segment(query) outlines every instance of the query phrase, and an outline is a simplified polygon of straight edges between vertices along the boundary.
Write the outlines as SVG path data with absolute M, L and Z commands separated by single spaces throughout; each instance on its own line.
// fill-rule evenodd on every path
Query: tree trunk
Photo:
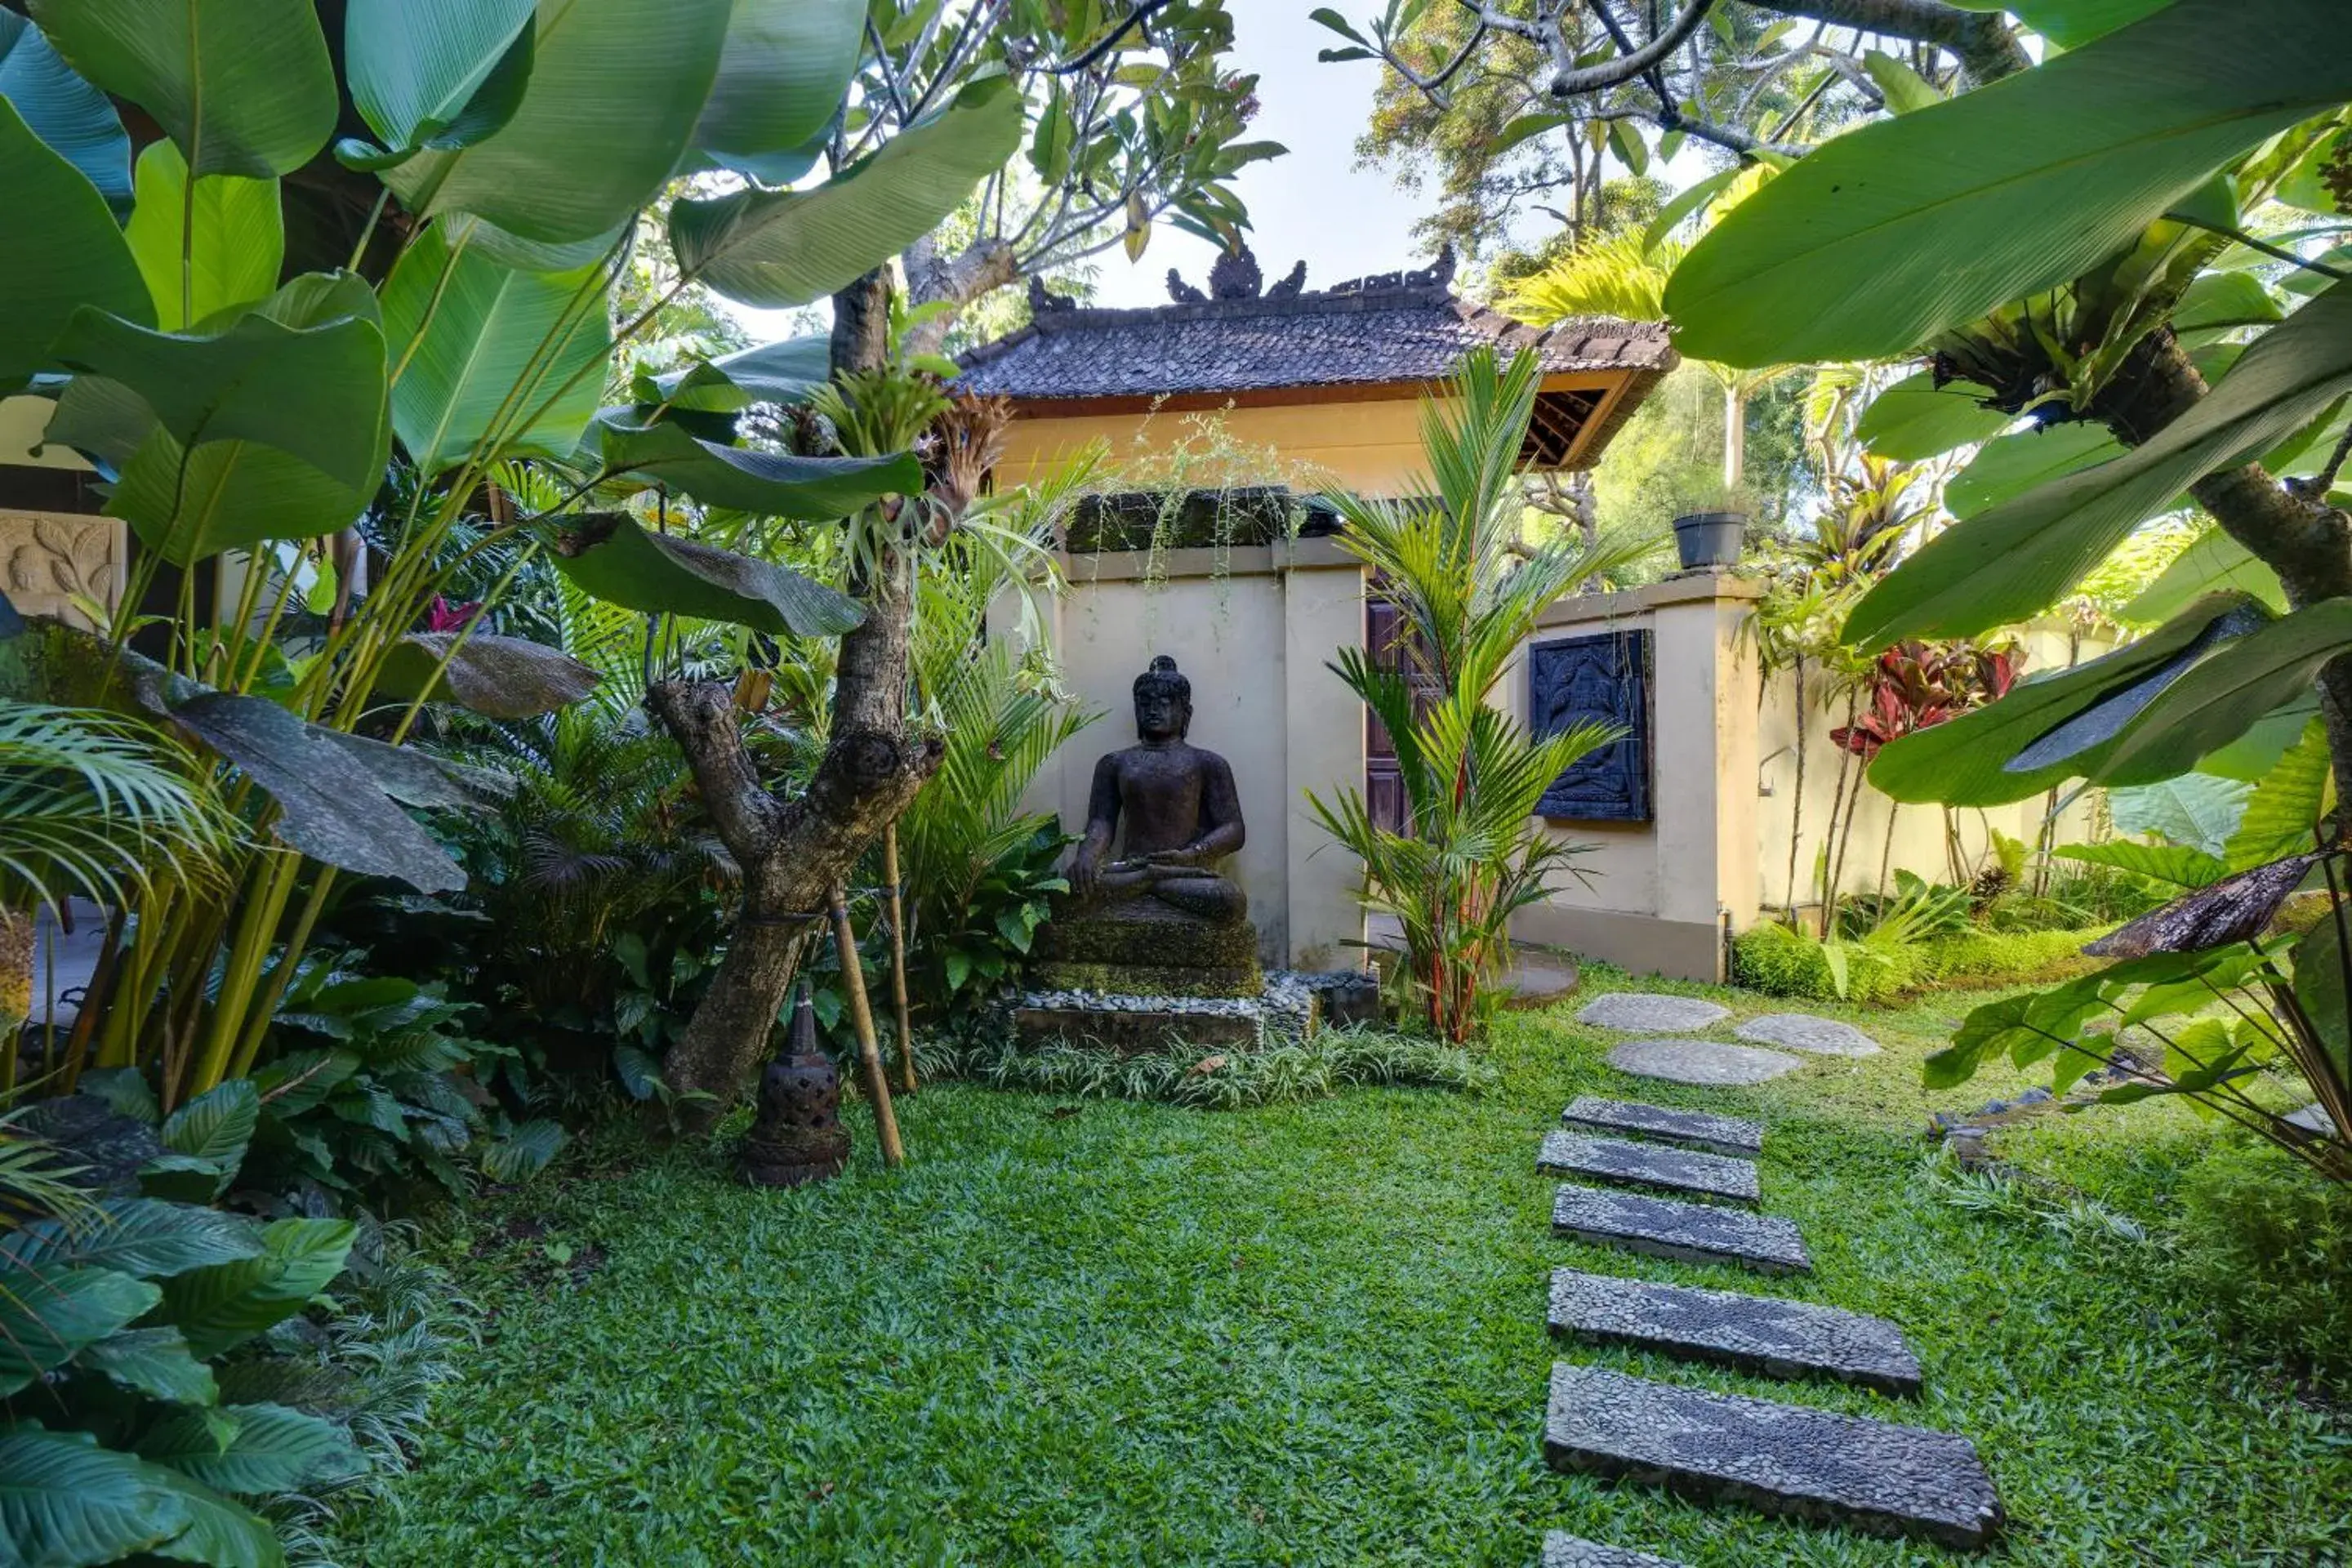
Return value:
M 881 583 L 866 585 L 866 619 L 840 645 L 829 746 L 804 795 L 788 799 L 765 788 L 745 747 L 730 688 L 717 682 L 659 681 L 648 689 L 646 701 L 686 753 L 719 835 L 743 871 L 742 909 L 712 985 L 664 1065 L 672 1090 L 710 1096 L 687 1104 L 679 1118 L 688 1131 L 705 1131 L 741 1097 L 761 1062 L 807 942 L 821 932 L 831 888 L 845 880 L 862 853 L 906 806 L 938 766 L 943 749 L 935 738 L 908 736 L 905 718 L 910 594 L 907 573 L 894 563 Z M 837 369 L 873 369 L 885 363 L 888 275 L 877 269 L 836 296 L 832 353 Z
M 2255 462 L 2208 475 L 2190 487 L 2190 493 L 2230 537 L 2274 570 L 2292 608 L 2352 594 L 2352 518 L 2282 484 Z M 2207 385 L 2168 327 L 2142 339 L 2091 405 L 2091 412 L 2126 446 L 2137 447 L 2172 423 L 2206 395 Z M 2336 657 L 2323 667 L 2316 684 L 2336 777 L 2352 779 L 2352 653 Z
M 1794 717 L 1794 741 L 1795 768 L 1790 835 L 1787 877 L 1788 920 L 1792 929 L 1798 924 L 1798 869 L 1804 802 L 1806 726 L 1804 658 L 1801 652 L 1793 660 L 1795 696 Z
M 1727 489 L 1735 489 L 1743 483 L 1745 471 L 1747 396 L 1736 384 L 1727 381 L 1725 384 L 1723 482 Z
M 1014 247 L 1001 238 L 981 239 L 951 256 L 940 256 L 934 237 L 927 237 L 909 248 L 904 258 L 911 305 L 946 302 L 957 308 L 908 329 L 901 346 L 909 354 L 940 353 L 957 313 L 965 307 L 996 289 L 1019 281 L 1021 274 Z
M 1763 9 L 1935 45 L 1953 51 L 1971 80 L 1979 84 L 2030 68 L 2034 63 L 1998 9 L 1979 11 L 1936 0 L 1760 0 Z

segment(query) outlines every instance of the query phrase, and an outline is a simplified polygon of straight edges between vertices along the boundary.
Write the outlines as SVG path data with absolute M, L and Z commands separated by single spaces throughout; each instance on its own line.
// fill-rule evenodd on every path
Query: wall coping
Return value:
M 1157 578 L 1169 581 L 1219 577 L 1241 578 L 1273 575 L 1297 570 L 1359 568 L 1361 564 L 1328 536 L 1276 542 L 1272 545 L 1177 548 L 1159 552 L 1139 551 L 1056 553 L 1066 579 L 1074 588 L 1098 582 L 1134 582 Z
M 1757 580 L 1720 572 L 1700 571 L 1677 574 L 1657 583 L 1610 594 L 1564 596 L 1547 606 L 1538 617 L 1538 626 L 1547 628 L 1598 621 L 1623 620 L 1673 605 L 1727 601 L 1750 604 L 1763 596 L 1764 585 Z

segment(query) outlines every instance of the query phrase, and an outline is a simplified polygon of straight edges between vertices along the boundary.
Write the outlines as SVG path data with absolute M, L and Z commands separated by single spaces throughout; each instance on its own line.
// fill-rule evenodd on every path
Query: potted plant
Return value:
M 1754 494 L 1744 487 L 1718 483 L 1696 488 L 1679 496 L 1673 525 L 1680 565 L 1685 571 L 1727 567 L 1736 563 L 1741 552 L 1745 533 L 1755 509 Z

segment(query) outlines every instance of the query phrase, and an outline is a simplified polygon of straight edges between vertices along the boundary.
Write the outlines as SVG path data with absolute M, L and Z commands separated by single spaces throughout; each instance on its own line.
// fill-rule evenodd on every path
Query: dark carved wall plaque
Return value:
M 1555 780 L 1538 804 L 1538 814 L 1550 819 L 1645 822 L 1652 819 L 1648 686 L 1652 635 L 1645 629 L 1629 629 L 1535 644 L 1528 650 L 1531 730 L 1538 736 L 1556 734 L 1581 721 L 1603 721 L 1626 731 L 1621 738 L 1591 752 Z

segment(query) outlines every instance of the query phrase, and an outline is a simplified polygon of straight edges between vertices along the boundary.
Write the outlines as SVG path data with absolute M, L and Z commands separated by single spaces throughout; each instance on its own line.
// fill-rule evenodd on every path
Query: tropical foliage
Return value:
M 1559 539 L 1525 546 L 1517 467 L 1540 376 L 1536 357 L 1524 352 L 1505 366 L 1491 351 L 1475 351 L 1420 418 L 1432 501 L 1402 501 L 1348 496 L 1335 499 L 1346 525 L 1339 542 L 1371 572 L 1368 591 L 1397 611 L 1399 647 L 1388 650 L 1343 649 L 1331 667 L 1392 738 L 1407 806 L 1402 830 L 1379 825 L 1360 790 L 1307 797 L 1318 824 L 1363 861 L 1368 908 L 1400 922 L 1413 1010 L 1442 1040 L 1460 1044 L 1478 1026 L 1492 983 L 1510 963 L 1509 917 L 1542 898 L 1580 852 L 1533 822 L 1540 796 L 1570 766 L 1614 737 L 1605 727 L 1586 723 L 1536 736 L 1494 704 L 1495 689 L 1545 606 L 1608 563 L 1606 554 Z

